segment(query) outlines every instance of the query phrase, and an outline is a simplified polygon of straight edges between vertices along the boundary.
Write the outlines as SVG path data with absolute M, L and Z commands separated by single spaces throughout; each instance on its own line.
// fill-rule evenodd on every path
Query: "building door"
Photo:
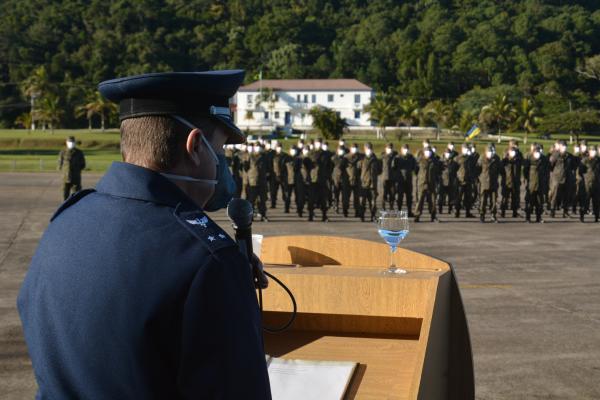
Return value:
M 285 112 L 284 119 L 284 124 L 287 125 L 285 126 L 290 125 L 291 120 L 291 116 L 290 112 Z

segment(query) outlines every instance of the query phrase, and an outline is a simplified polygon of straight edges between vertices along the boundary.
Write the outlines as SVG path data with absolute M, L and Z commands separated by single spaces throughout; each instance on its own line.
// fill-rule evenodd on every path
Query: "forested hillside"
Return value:
M 600 83 L 600 51 L 600 1 L 500 1 L 482 0 L 427 1 L 343 0 L 338 1 L 236 0 L 211 1 L 191 0 L 86 1 L 70 0 L 2 0 L 0 9 L 0 126 L 12 127 L 17 117 L 27 111 L 31 94 L 37 95 L 39 103 L 56 110 L 55 123 L 66 127 L 86 126 L 86 112 L 80 107 L 94 101 L 96 83 L 113 77 L 155 71 L 243 68 L 248 71 L 247 80 L 251 82 L 261 69 L 265 78 L 316 78 L 339 77 L 357 78 L 378 90 L 394 94 L 396 99 L 411 99 L 420 105 L 439 100 L 445 103 L 455 102 L 463 112 L 484 93 L 494 96 L 503 94 L 516 103 L 526 97 L 536 104 L 542 115 L 581 109 L 598 108 Z

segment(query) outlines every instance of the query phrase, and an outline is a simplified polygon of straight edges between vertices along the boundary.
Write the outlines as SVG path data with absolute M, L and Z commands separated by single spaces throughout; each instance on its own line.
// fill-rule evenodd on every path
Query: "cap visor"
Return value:
M 226 129 L 228 136 L 228 140 L 227 138 L 226 144 L 240 144 L 246 142 L 246 138 L 243 132 L 232 122 L 230 118 L 226 117 L 222 117 L 218 115 L 213 115 L 213 117 L 223 124 Z

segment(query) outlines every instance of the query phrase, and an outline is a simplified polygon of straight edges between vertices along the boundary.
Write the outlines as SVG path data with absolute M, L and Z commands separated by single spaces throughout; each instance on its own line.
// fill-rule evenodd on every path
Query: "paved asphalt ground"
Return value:
M 465 304 L 473 346 L 476 382 L 477 399 L 600 399 L 600 224 L 580 223 L 575 219 L 548 219 L 546 224 L 528 224 L 510 219 L 495 224 L 463 219 L 455 220 L 443 214 L 439 224 L 426 223 L 412 224 L 410 234 L 401 246 L 446 260 L 455 266 Z M 15 304 L 17 293 L 37 243 L 51 215 L 60 202 L 59 175 L 49 174 L 0 174 L 0 399 L 33 399 L 36 387 Z M 333 217 L 330 223 L 302 222 L 295 217 L 282 214 L 280 210 L 272 210 L 272 223 L 255 223 L 253 232 L 267 235 L 308 234 L 340 235 L 380 241 L 372 224 Z M 92 187 L 99 177 L 86 175 L 83 186 Z M 229 226 L 221 212 L 215 218 L 224 226 Z

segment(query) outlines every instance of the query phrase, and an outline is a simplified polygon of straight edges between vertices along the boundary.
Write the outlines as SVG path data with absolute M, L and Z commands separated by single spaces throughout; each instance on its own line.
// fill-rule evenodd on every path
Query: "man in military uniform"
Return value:
M 584 222 L 585 215 L 590 209 L 590 202 L 592 206 L 591 210 L 594 217 L 594 222 L 599 222 L 600 214 L 600 158 L 596 146 L 589 146 L 589 151 L 586 147 L 586 156 L 582 158 L 579 168 L 578 174 L 582 176 L 583 184 L 580 203 L 580 221 Z
M 454 150 L 453 144 L 451 143 L 443 154 L 443 157 L 440 161 L 440 169 L 441 176 L 439 181 L 438 204 L 438 213 L 442 214 L 444 205 L 445 205 L 447 199 L 448 209 L 448 213 L 451 214 L 455 201 L 457 185 L 456 184 L 457 171 L 458 165 L 454 160 L 457 154 Z
M 520 190 L 522 163 L 522 155 L 518 148 L 518 144 L 513 140 L 511 140 L 502 161 L 504 169 L 504 173 L 502 181 L 502 191 L 501 216 L 505 217 L 506 210 L 510 208 L 512 211 L 512 217 L 518 217 L 518 210 L 520 206 Z
M 286 199 L 285 207 L 286 213 L 289 212 L 291 202 L 292 194 L 294 194 L 297 212 L 299 217 L 302 217 L 305 195 L 303 188 L 302 177 L 301 173 L 302 163 L 296 148 L 292 147 L 288 156 L 284 159 L 284 163 L 286 171 L 286 182 L 283 187 L 285 193 L 285 201 Z
M 350 153 L 346 155 L 348 160 L 347 169 L 350 185 L 350 190 L 352 194 L 353 204 L 355 213 L 354 216 L 359 218 L 360 214 L 360 210 L 361 172 L 360 167 L 363 156 L 359 151 L 358 145 L 357 143 L 353 143 L 350 149 Z
M 480 191 L 480 221 L 485 223 L 485 217 L 488 206 L 488 202 L 492 215 L 492 221 L 497 223 L 497 204 L 498 180 L 501 175 L 504 175 L 504 169 L 501 161 L 498 155 L 496 154 L 494 145 L 490 144 L 487 148 L 484 157 L 480 157 L 477 164 L 477 169 L 479 173 Z
M 333 181 L 333 188 L 335 209 L 336 213 L 339 213 L 340 207 L 340 196 L 341 198 L 341 207 L 344 217 L 348 217 L 349 202 L 350 196 L 350 182 L 348 174 L 348 159 L 346 156 L 346 150 L 340 146 L 337 151 L 336 155 L 334 155 L 332 159 L 333 169 L 332 177 Z
M 248 176 L 249 194 L 248 201 L 258 209 L 258 217 L 260 221 L 268 221 L 267 214 L 267 192 L 269 163 L 269 159 L 264 152 L 262 145 L 255 143 L 253 147 L 253 151 L 250 155 L 245 166 Z
M 93 190 L 84 190 L 69 198 L 54 215 L 39 244 L 18 297 L 18 306 L 39 390 L 37 399 L 122 399 L 175 398 L 270 399 L 270 388 L 263 348 L 261 320 L 255 292 L 255 283 L 265 286 L 256 257 L 249 260 L 232 238 L 204 212 L 225 208 L 235 189 L 223 152 L 223 144 L 243 142 L 243 134 L 232 122 L 227 102 L 243 81 L 243 70 L 195 73 L 168 73 L 122 78 L 100 83 L 99 91 L 108 99 L 120 103 L 122 162 L 115 162 Z
M 531 215 L 535 212 L 536 218 L 536 222 L 543 223 L 542 217 L 544 201 L 543 194 L 543 181 L 546 174 L 547 166 L 547 162 L 546 157 L 542 154 L 540 145 L 534 144 L 532 153 L 524 160 L 523 173 L 526 184 L 526 196 L 528 200 L 526 203 L 526 221 L 531 222 Z
M 471 192 L 472 186 L 471 182 L 473 173 L 472 168 L 471 157 L 469 147 L 467 144 L 463 144 L 461 148 L 461 153 L 455 157 L 456 169 L 457 169 L 456 176 L 456 187 L 457 185 L 455 201 L 455 218 L 460 218 L 460 210 L 464 209 L 467 218 L 471 218 L 475 217 L 471 214 L 472 200 Z
M 283 187 L 287 179 L 287 171 L 285 167 L 285 162 L 289 155 L 283 152 L 281 144 L 277 142 L 275 145 L 275 151 L 271 161 L 272 166 L 271 169 L 272 173 L 271 178 L 272 183 L 270 188 L 271 202 L 272 208 L 275 208 L 279 190 L 280 187 L 281 189 L 284 205 L 288 203 L 288 211 L 284 213 L 289 213 L 289 202 L 286 202 L 286 193 Z
M 413 177 L 417 169 L 417 163 L 415 158 L 410 152 L 408 144 L 403 144 L 400 153 L 397 158 L 398 167 L 397 165 L 398 173 L 397 202 L 398 210 L 402 210 L 403 201 L 405 198 L 409 217 L 414 217 L 412 206 L 413 194 Z
M 558 148 L 550 156 L 549 164 L 550 166 L 550 190 L 551 216 L 555 217 L 556 210 L 562 208 L 564 217 L 568 217 L 568 190 L 574 177 L 572 177 L 572 157 L 567 151 L 567 147 L 565 141 L 558 141 Z
M 378 194 L 377 190 L 378 176 L 381 172 L 380 162 L 375 155 L 371 143 L 366 143 L 364 148 L 365 154 L 360 163 L 361 176 L 360 177 L 361 197 L 359 214 L 361 221 L 365 222 L 365 217 L 367 205 L 370 213 L 370 220 L 374 221 L 376 210 L 376 203 Z
M 309 215 L 308 220 L 311 221 L 314 219 L 314 210 L 320 207 L 322 214 L 322 221 L 326 222 L 329 220 L 327 215 L 329 194 L 328 191 L 328 182 L 331 169 L 330 164 L 329 156 L 322 148 L 322 140 L 318 137 L 313 144 L 314 149 L 309 153 L 310 161 L 310 178 L 308 207 Z
M 382 209 L 387 209 L 386 202 L 389 206 L 389 210 L 394 208 L 396 193 L 398 179 L 397 158 L 397 153 L 394 149 L 392 143 L 388 143 L 385 148 L 384 152 L 381 157 L 382 171 L 381 177 L 383 186 Z
M 428 207 L 431 217 L 431 222 L 438 222 L 436 215 L 436 189 L 438 184 L 439 174 L 439 168 L 438 161 L 429 147 L 423 148 L 422 155 L 418 158 L 417 193 L 417 204 L 414 221 L 419 223 L 425 201 L 427 201 Z
M 66 148 L 61 150 L 59 154 L 58 169 L 63 171 L 63 197 L 65 201 L 68 198 L 72 192 L 74 193 L 81 190 L 81 171 L 85 168 L 86 164 L 84 155 L 82 151 L 76 147 L 75 137 L 71 136 L 66 141 Z
M 477 203 L 480 191 L 479 188 L 479 171 L 477 165 L 480 155 L 477 151 L 476 145 L 472 143 L 469 144 L 470 155 L 469 160 L 471 164 L 470 169 L 472 173 L 470 177 L 471 183 L 470 181 L 471 186 L 470 190 L 471 196 L 470 204 L 475 208 Z

